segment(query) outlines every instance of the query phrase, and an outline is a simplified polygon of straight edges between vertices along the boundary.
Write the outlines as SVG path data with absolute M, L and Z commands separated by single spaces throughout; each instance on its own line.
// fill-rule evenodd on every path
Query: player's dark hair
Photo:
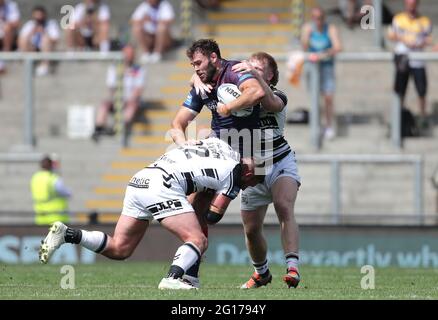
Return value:
M 186 53 L 189 59 L 192 59 L 195 52 L 199 52 L 208 57 L 211 53 L 215 53 L 218 57 L 221 60 L 221 56 L 219 47 L 216 41 L 212 39 L 200 39 L 192 43 L 191 47 L 187 49 Z
M 258 52 L 251 55 L 251 58 L 265 62 L 271 70 L 273 74 L 273 78 L 271 79 L 270 84 L 274 86 L 278 83 L 279 79 L 279 72 L 277 63 L 273 57 L 269 54 L 265 52 Z
M 47 156 L 44 156 L 40 163 L 41 168 L 45 170 L 52 170 L 53 168 L 53 160 L 49 157 L 51 156 L 45 155 Z

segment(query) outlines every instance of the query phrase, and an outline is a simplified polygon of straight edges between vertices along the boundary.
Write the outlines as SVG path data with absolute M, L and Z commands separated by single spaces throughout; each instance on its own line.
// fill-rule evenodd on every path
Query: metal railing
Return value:
M 181 31 L 182 38 L 183 38 L 185 43 L 188 44 L 192 41 L 193 37 L 192 31 L 193 29 L 193 7 L 192 0 L 182 0 L 180 5 Z
M 35 116 L 34 111 L 34 102 L 35 98 L 34 89 L 34 63 L 37 61 L 68 61 L 72 62 L 77 61 L 107 61 L 118 62 L 122 61 L 122 52 L 46 52 L 5 52 L 0 53 L 0 61 L 20 61 L 24 62 L 24 90 L 25 94 L 24 111 L 24 145 L 33 148 L 36 143 L 36 138 L 34 132 L 34 120 Z
M 301 32 L 301 28 L 304 22 L 305 8 L 305 1 L 303 0 L 291 0 L 291 25 L 293 34 L 295 38 L 299 39 L 300 37 Z
M 320 72 L 319 63 L 313 63 L 308 60 L 308 54 L 304 55 L 305 62 L 309 71 L 310 79 L 309 83 L 310 85 L 310 114 L 309 119 L 311 134 L 311 144 L 315 150 L 320 150 L 323 142 L 321 131 L 320 114 Z M 364 63 L 381 62 L 392 62 L 394 55 L 392 52 L 342 52 L 337 54 L 335 60 L 340 63 L 345 63 L 360 62 Z M 392 91 L 387 93 L 393 97 L 391 116 L 391 142 L 395 148 L 401 149 L 403 145 L 401 133 L 401 101 L 395 92 Z M 409 54 L 409 59 L 424 61 L 438 61 L 438 53 L 432 52 L 417 52 Z M 237 60 L 246 59 L 253 53 L 247 52 L 242 52 L 233 55 L 232 58 Z M 286 62 L 288 58 L 288 53 L 282 54 L 273 54 L 274 58 L 279 62 Z
M 333 224 L 340 224 L 342 211 L 342 202 L 341 167 L 344 164 L 408 164 L 412 165 L 414 174 L 412 191 L 414 195 L 413 212 L 419 225 L 425 224 L 424 203 L 424 190 L 423 186 L 424 180 L 424 161 L 423 156 L 419 155 L 341 155 L 298 155 L 297 158 L 298 163 L 308 164 L 319 163 L 330 164 L 331 170 L 330 186 L 331 190 L 330 198 L 331 204 L 331 219 Z
M 43 154 L 38 152 L 27 153 L 14 153 L 10 152 L 12 153 L 0 153 L 0 164 L 3 163 L 36 163 L 40 162 L 43 156 Z
M 349 214 L 343 212 L 341 199 L 344 192 L 342 188 L 341 176 L 342 166 L 348 164 L 403 164 L 412 165 L 413 169 L 413 175 L 412 190 L 414 197 L 412 212 L 416 219 L 418 225 L 425 225 L 424 198 L 424 158 L 420 155 L 357 155 L 359 154 L 351 155 L 328 155 L 305 154 L 297 156 L 298 165 L 315 164 L 330 165 L 331 169 L 330 180 L 330 212 L 332 224 L 342 224 L 341 217 L 344 214 Z M 41 159 L 42 153 L 5 153 L 0 155 L 0 164 L 5 163 L 38 163 Z M 23 221 L 30 221 L 31 215 L 26 216 Z M 3 216 L 3 222 L 7 222 L 7 218 Z
M 320 120 L 319 113 L 320 115 L 320 77 L 319 64 L 306 61 L 310 70 L 311 111 L 310 112 L 311 142 L 315 149 L 320 149 L 322 146 L 322 138 Z M 341 53 L 336 56 L 336 61 L 345 63 L 352 62 L 393 62 L 393 53 L 389 52 L 378 52 L 358 53 L 350 52 L 348 53 Z M 402 148 L 401 123 L 401 112 L 402 108 L 399 96 L 393 91 L 387 94 L 393 95 L 393 100 L 391 114 L 391 141 L 394 147 L 398 148 Z M 426 52 L 410 53 L 408 58 L 423 61 L 438 61 L 438 53 Z

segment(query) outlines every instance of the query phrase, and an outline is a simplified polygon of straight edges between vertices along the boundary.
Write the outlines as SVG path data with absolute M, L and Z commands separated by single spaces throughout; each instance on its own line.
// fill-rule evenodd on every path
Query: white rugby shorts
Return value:
M 187 199 L 184 191 L 178 182 L 160 168 L 152 167 L 145 168 L 135 174 L 131 179 L 126 189 L 123 207 L 122 214 L 128 216 L 141 220 L 146 220 L 150 221 L 154 219 L 158 220 L 167 217 L 189 212 L 195 212 L 192 206 Z
M 259 183 L 254 187 L 249 187 L 242 191 L 240 196 L 241 200 L 241 210 L 251 211 L 256 209 L 261 206 L 267 205 L 273 202 L 271 189 L 276 180 L 281 177 L 290 177 L 298 183 L 299 187 L 301 183 L 301 179 L 298 173 L 298 170 L 294 152 L 293 151 L 281 160 L 267 168 L 266 167 L 267 174 L 263 183 Z

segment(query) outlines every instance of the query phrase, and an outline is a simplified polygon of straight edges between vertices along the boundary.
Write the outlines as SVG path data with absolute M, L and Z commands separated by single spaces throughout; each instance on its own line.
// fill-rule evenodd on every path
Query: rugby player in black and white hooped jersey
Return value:
M 273 150 L 265 150 L 265 157 L 272 157 L 272 165 L 266 169 L 266 177 L 263 183 L 247 189 L 241 194 L 241 213 L 244 226 L 247 248 L 253 262 L 255 271 L 251 277 L 241 288 L 257 288 L 270 282 L 272 278 L 268 268 L 267 251 L 267 244 L 263 234 L 263 223 L 269 203 L 273 203 L 280 225 L 281 240 L 287 266 L 287 272 L 283 277 L 283 281 L 290 287 L 297 287 L 300 277 L 298 270 L 299 248 L 299 228 L 294 216 L 294 207 L 301 180 L 298 171 L 294 152 L 284 138 L 284 128 L 286 117 L 287 96 L 281 91 L 275 88 L 279 77 L 278 67 L 274 57 L 264 52 L 260 52 L 252 55 L 249 60 L 233 67 L 235 71 L 253 74 L 259 81 L 264 89 L 266 94 L 261 102 L 260 123 L 262 138 L 262 150 L 264 145 L 273 147 Z
M 187 98 L 172 121 L 170 134 L 177 145 L 181 145 L 194 142 L 188 141 L 185 132 L 189 123 L 195 119 L 205 105 L 212 113 L 211 127 L 213 135 L 229 143 L 234 149 L 239 151 L 241 157 L 251 157 L 254 153 L 254 148 L 259 145 L 259 104 L 265 93 L 258 80 L 250 73 L 242 74 L 232 70 L 232 66 L 238 64 L 240 61 L 229 61 L 222 58 L 218 44 L 213 39 L 201 39 L 194 42 L 187 51 L 187 55 L 199 79 L 213 88 L 208 93 L 200 92 L 194 88 L 190 90 Z M 218 101 L 217 88 L 223 83 L 230 83 L 236 85 L 242 94 L 228 105 L 237 110 L 253 106 L 251 113 L 243 117 L 232 115 L 225 117 L 220 116 L 216 109 L 225 107 Z M 202 192 L 198 192 L 189 196 L 189 200 L 192 204 L 197 214 L 205 235 L 208 236 L 208 225 L 203 215 L 213 196 Z M 186 273 L 185 278 L 199 285 L 198 272 L 199 263 Z
M 166 277 L 162 279 L 158 287 L 160 289 L 197 289 L 197 286 L 182 277 L 194 265 L 199 262 L 208 245 L 207 237 L 203 233 L 197 217 L 192 206 L 185 197 L 193 192 L 210 190 L 214 195 L 208 209 L 204 213 L 210 223 L 216 223 L 221 219 L 229 204 L 238 194 L 240 190 L 263 181 L 264 177 L 255 175 L 254 161 L 250 158 L 243 158 L 226 143 L 216 138 L 200 140 L 196 145 L 184 145 L 167 152 L 151 164 L 134 175 L 127 186 L 121 214 L 112 236 L 99 231 L 90 231 L 71 228 L 58 221 L 52 225 L 40 248 L 39 258 L 42 263 L 47 263 L 55 251 L 65 243 L 76 244 L 115 260 L 124 260 L 131 255 L 143 237 L 151 221 L 155 219 L 167 230 L 178 237 L 184 243 L 178 248 Z
M 273 203 L 280 223 L 281 239 L 287 265 L 287 274 L 283 276 L 283 281 L 290 287 L 296 287 L 301 279 L 298 270 L 299 229 L 294 217 L 294 206 L 301 180 L 297 168 L 295 154 L 283 136 L 286 117 L 287 96 L 281 91 L 275 88 L 279 78 L 278 66 L 274 58 L 265 52 L 259 52 L 253 54 L 248 61 L 243 61 L 239 64 L 234 65 L 232 69 L 237 72 L 244 74 L 252 74 L 259 82 L 265 91 L 265 95 L 261 102 L 260 118 L 263 158 L 265 162 L 272 164 L 265 168 L 266 176 L 264 183 L 247 189 L 241 193 L 241 214 L 245 232 L 246 243 L 255 271 L 249 280 L 241 286 L 242 289 L 255 288 L 268 284 L 273 279 L 269 270 L 267 256 L 267 244 L 263 234 L 263 223 L 269 203 Z M 195 75 L 191 80 L 198 91 L 205 92 L 211 91 L 212 87 L 200 81 Z M 224 116 L 228 114 L 230 110 L 219 110 Z

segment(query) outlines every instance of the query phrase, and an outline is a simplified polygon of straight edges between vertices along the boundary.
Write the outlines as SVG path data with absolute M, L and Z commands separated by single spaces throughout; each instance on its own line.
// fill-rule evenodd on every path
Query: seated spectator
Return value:
M 35 6 L 32 11 L 32 19 L 25 23 L 20 32 L 18 42 L 19 50 L 25 52 L 34 51 L 49 52 L 54 51 L 56 45 L 60 37 L 60 31 L 56 20 L 48 20 L 46 9 L 42 6 Z M 36 70 L 36 74 L 39 76 L 43 76 L 49 73 L 49 61 L 41 61 Z
M 110 66 L 107 73 L 107 78 L 106 82 L 109 89 L 109 96 L 107 100 L 102 103 L 98 110 L 96 120 L 95 131 L 93 134 L 92 138 L 97 142 L 100 136 L 104 134 L 109 135 L 115 134 L 114 129 L 106 127 L 109 114 L 115 111 L 116 95 L 117 90 L 122 80 L 123 90 L 122 98 L 123 108 L 123 115 L 125 128 L 128 128 L 132 122 L 141 102 L 141 97 L 144 86 L 145 70 L 135 63 L 135 50 L 133 46 L 128 45 L 123 48 L 124 63 L 123 64 L 123 70 L 119 71 L 116 66 Z
M 302 46 L 304 51 L 310 52 L 309 60 L 314 63 L 319 63 L 320 83 L 320 90 L 325 102 L 325 125 L 324 138 L 331 139 L 335 137 L 333 122 L 334 107 L 333 102 L 335 90 L 335 63 L 334 58 L 337 53 L 341 51 L 341 41 L 336 27 L 332 24 L 327 23 L 325 19 L 325 13 L 320 7 L 314 7 L 311 11 L 312 22 L 305 24 L 302 30 Z
M 18 33 L 18 29 L 20 24 L 20 12 L 17 4 L 15 1 L 5 0 L 0 0 L 0 43 L 1 51 L 7 52 L 15 49 L 16 43 L 16 38 Z M 4 62 L 0 60 L 0 73 L 5 71 L 6 69 Z
M 110 28 L 110 15 L 111 17 L 109 6 L 103 3 L 99 0 L 85 0 L 75 7 L 73 18 L 74 28 L 72 29 L 67 29 L 67 45 L 69 49 L 81 49 L 96 50 L 98 49 L 102 52 L 106 52 L 110 50 L 109 32 Z
M 171 25 L 175 15 L 172 5 L 167 0 L 145 0 L 137 7 L 132 16 L 132 31 L 134 39 L 139 43 L 143 52 L 141 58 L 141 63 L 155 63 L 160 61 L 164 52 L 171 47 L 172 43 L 171 30 Z

